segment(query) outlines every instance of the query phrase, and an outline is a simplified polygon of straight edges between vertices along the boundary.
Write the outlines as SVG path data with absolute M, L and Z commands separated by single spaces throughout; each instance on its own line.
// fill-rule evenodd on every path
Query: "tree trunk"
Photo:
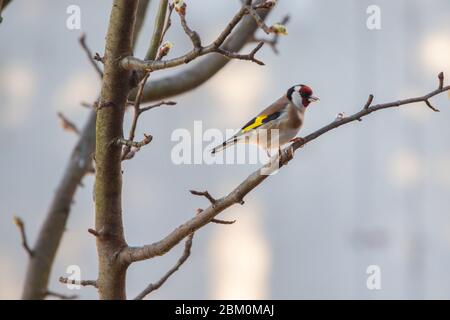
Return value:
M 96 151 L 95 155 L 96 169 L 95 192 L 95 226 L 98 233 L 97 246 L 99 265 L 98 286 L 100 299 L 126 299 L 125 286 L 126 270 L 128 266 L 119 261 L 118 254 L 126 245 L 123 232 L 121 199 L 122 189 L 121 154 L 122 147 L 116 144 L 117 139 L 123 137 L 123 121 L 125 105 L 130 88 L 130 74 L 119 66 L 120 59 L 132 54 L 132 43 L 134 23 L 139 0 L 115 0 L 112 8 L 106 42 L 104 61 L 104 76 L 98 108 L 96 127 Z

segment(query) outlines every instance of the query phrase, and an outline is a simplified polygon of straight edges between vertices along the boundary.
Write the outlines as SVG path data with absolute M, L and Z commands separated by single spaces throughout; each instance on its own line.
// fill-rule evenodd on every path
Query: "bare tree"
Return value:
M 79 133 L 79 137 L 53 198 L 42 227 L 40 228 L 36 242 L 30 249 L 34 254 L 29 256 L 29 261 L 22 295 L 22 299 L 44 299 L 48 291 L 48 284 L 53 263 L 66 226 L 74 196 L 84 176 L 93 170 L 92 161 L 95 148 L 95 131 L 97 115 L 95 103 L 85 105 L 92 109 L 85 125 Z M 189 91 L 203 84 L 217 73 L 231 60 L 223 55 L 210 55 L 205 57 L 194 66 L 187 66 L 177 74 L 156 80 L 146 84 L 143 91 L 142 102 L 156 101 Z M 230 52 L 236 52 L 243 48 L 247 43 L 251 43 L 258 26 L 251 17 L 244 16 L 224 42 L 222 48 Z M 134 31 L 133 42 L 135 46 L 146 15 L 150 0 L 139 0 Z M 155 23 L 155 32 L 150 43 L 154 43 L 158 39 L 157 26 L 161 25 L 162 16 L 166 16 L 167 12 L 163 9 L 168 7 L 168 1 L 160 1 L 158 14 Z M 261 19 L 265 19 L 271 9 L 261 8 L 257 10 Z M 88 49 L 83 36 L 79 41 L 91 60 L 93 55 Z M 147 55 L 149 57 L 151 51 L 155 52 L 159 49 L 154 45 L 150 45 Z M 272 44 L 276 43 L 277 34 L 271 39 L 267 40 Z M 130 94 L 130 98 L 137 93 L 135 88 Z M 169 26 L 171 20 L 167 19 L 165 29 Z M 96 54 L 95 59 L 102 61 L 101 57 Z M 6 0 L 4 7 L 11 2 Z M 134 81 L 137 77 L 133 76 Z
M 217 215 L 234 204 L 244 204 L 244 197 L 269 177 L 269 173 L 287 164 L 294 156 L 295 151 L 335 128 L 356 121 L 377 111 L 421 102 L 434 111 L 439 111 L 429 102 L 434 96 L 450 90 L 450 86 L 444 86 L 444 74 L 438 74 L 438 89 L 419 97 L 373 105 L 374 98 L 371 94 L 360 111 L 350 116 L 341 115 L 334 121 L 282 150 L 260 169 L 254 172 L 226 196 L 216 199 L 207 191 L 190 191 L 194 195 L 206 197 L 210 204 L 205 210 L 199 209 L 195 215 L 159 241 L 137 247 L 129 247 L 125 239 L 122 220 L 122 161 L 131 159 L 141 148 L 151 143 L 152 135 L 145 135 L 140 141 L 134 138 L 140 116 L 145 112 L 162 105 L 174 105 L 173 101 L 160 101 L 195 88 L 209 79 L 232 59 L 246 60 L 262 65 L 255 55 L 265 43 L 276 46 L 278 34 L 283 32 L 282 26 L 275 24 L 269 27 L 264 21 L 276 0 L 244 1 L 234 17 L 212 43 L 204 45 L 198 32 L 191 29 L 187 21 L 188 7 L 184 1 L 160 0 L 149 48 L 143 60 L 133 56 L 133 48 L 145 16 L 149 0 L 114 0 L 111 12 L 106 40 L 104 56 L 96 55 L 95 60 L 104 64 L 103 70 L 97 69 L 102 79 L 102 87 L 98 100 L 92 104 L 91 114 L 85 127 L 80 131 L 63 116 L 59 116 L 65 128 L 79 133 L 79 139 L 34 247 L 28 246 L 23 221 L 15 219 L 21 232 L 23 245 L 30 258 L 23 294 L 24 299 L 43 299 L 47 295 L 62 296 L 49 291 L 47 287 L 52 265 L 69 215 L 71 203 L 77 188 L 85 174 L 94 170 L 91 160 L 95 159 L 95 229 L 89 229 L 90 233 L 96 237 L 99 267 L 97 280 L 82 280 L 77 284 L 95 286 L 98 290 L 100 299 L 125 299 L 126 275 L 128 267 L 133 263 L 163 255 L 185 239 L 184 253 L 174 266 L 158 281 L 147 286 L 136 298 L 141 299 L 161 286 L 189 257 L 195 231 L 210 223 L 230 224 L 234 222 L 216 219 Z M 177 58 L 165 59 L 172 45 L 163 40 L 172 23 L 172 16 L 175 12 L 178 16 L 183 30 L 192 42 L 193 49 Z M 188 66 L 176 75 L 152 81 L 151 73 L 186 64 L 205 55 L 201 62 L 192 67 Z M 245 44 L 255 42 L 254 32 L 259 29 L 273 35 L 273 39 L 256 40 L 257 44 L 247 55 L 238 52 Z M 134 107 L 134 115 L 130 131 L 126 137 L 123 132 L 124 109 L 129 105 Z M 92 57 L 83 37 L 80 42 L 90 57 Z M 142 102 L 159 101 L 144 108 Z M 61 283 L 74 283 L 66 278 L 60 278 Z

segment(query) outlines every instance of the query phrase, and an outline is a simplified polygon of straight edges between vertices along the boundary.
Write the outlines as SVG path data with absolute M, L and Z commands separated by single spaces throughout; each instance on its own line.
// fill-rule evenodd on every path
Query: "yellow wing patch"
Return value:
M 267 118 L 269 116 L 265 115 L 261 115 L 261 116 L 256 117 L 253 122 L 252 122 L 243 128 L 242 131 L 244 133 L 249 131 L 262 125 L 263 124 L 263 120 Z

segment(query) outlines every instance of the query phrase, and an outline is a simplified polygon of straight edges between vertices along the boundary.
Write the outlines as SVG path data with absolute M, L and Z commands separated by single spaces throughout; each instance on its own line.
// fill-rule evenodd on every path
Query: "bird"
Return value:
M 273 149 L 279 149 L 283 145 L 290 142 L 303 141 L 302 137 L 296 137 L 304 122 L 305 111 L 312 102 L 316 102 L 321 99 L 313 95 L 313 90 L 307 85 L 299 84 L 290 87 L 284 95 L 266 108 L 243 126 L 239 131 L 226 141 L 212 149 L 210 153 L 215 154 L 225 149 L 238 143 L 255 144 L 266 151 L 268 156 L 271 157 L 270 152 Z

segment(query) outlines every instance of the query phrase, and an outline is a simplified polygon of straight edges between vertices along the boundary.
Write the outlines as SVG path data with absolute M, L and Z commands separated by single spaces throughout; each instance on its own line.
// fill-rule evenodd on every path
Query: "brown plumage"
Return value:
M 245 125 L 232 137 L 212 150 L 213 154 L 237 143 L 251 143 L 256 144 L 267 150 L 278 148 L 282 145 L 287 143 L 295 137 L 303 124 L 304 118 L 304 114 L 310 102 L 319 100 L 312 95 L 312 91 L 309 87 L 302 85 L 290 87 L 287 93 L 262 111 Z

